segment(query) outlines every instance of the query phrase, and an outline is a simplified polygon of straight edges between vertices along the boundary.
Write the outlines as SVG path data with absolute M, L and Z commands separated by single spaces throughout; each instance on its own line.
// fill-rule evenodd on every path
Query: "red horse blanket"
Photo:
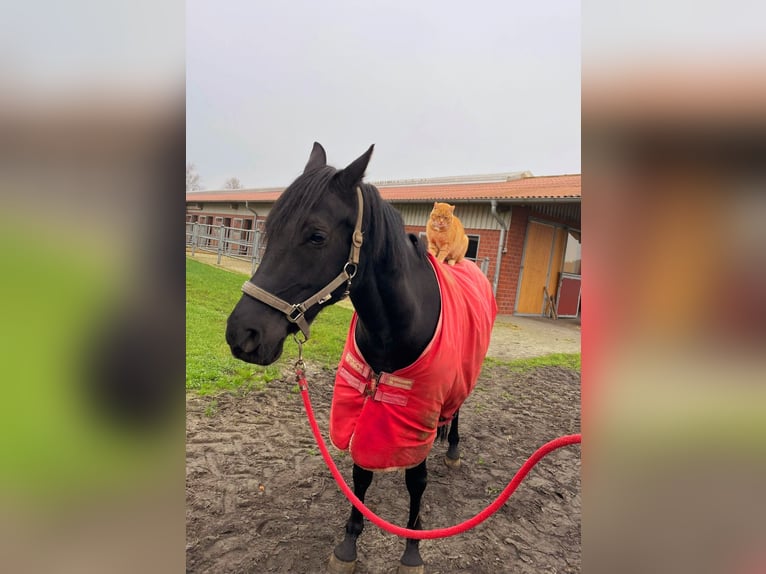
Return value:
M 432 446 L 440 419 L 446 423 L 473 390 L 489 345 L 491 332 L 497 313 L 497 305 L 488 280 L 474 262 L 465 259 L 453 266 L 438 263 L 428 254 L 440 287 L 441 299 L 441 313 L 434 337 L 419 358 L 409 366 L 391 373 L 374 374 L 355 343 L 356 313 L 352 319 L 346 343 L 336 376 L 330 416 L 330 439 L 338 449 L 349 450 L 354 463 L 368 470 L 391 470 L 416 466 L 426 458 Z

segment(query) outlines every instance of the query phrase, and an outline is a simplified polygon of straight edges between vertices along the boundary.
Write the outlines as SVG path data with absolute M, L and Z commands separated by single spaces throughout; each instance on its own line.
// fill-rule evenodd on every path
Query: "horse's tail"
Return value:
M 446 418 L 440 417 L 437 428 L 437 433 L 436 437 L 440 442 L 444 442 L 447 439 L 452 420 L 454 419 L 455 415 L 453 414 L 451 418 Z

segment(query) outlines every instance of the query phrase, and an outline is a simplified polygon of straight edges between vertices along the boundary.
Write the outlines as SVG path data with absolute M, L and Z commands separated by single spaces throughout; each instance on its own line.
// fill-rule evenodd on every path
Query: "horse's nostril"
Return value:
M 240 346 L 243 351 L 247 353 L 252 353 L 258 346 L 260 338 L 260 335 L 258 331 L 251 329 L 245 329 L 245 336 Z

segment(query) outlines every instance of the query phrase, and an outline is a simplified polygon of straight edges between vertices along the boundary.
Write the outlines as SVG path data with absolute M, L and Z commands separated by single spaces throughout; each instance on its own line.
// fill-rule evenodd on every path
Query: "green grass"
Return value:
M 224 336 L 227 318 L 241 296 L 241 286 L 248 276 L 217 268 L 186 257 L 186 389 L 202 395 L 214 394 L 223 391 L 246 392 L 251 389 L 261 389 L 274 380 L 280 378 L 293 364 L 297 357 L 297 347 L 290 338 L 285 343 L 283 356 L 273 365 L 266 367 L 247 364 L 232 356 Z M 334 369 L 341 355 L 352 313 L 350 309 L 333 306 L 323 311 L 311 326 L 311 338 L 304 346 L 304 360 L 309 364 Z
M 554 353 L 538 357 L 510 360 L 501 360 L 488 357 L 484 362 L 484 366 L 503 366 L 507 367 L 514 372 L 523 373 L 527 373 L 539 368 L 548 367 L 559 367 L 571 370 L 577 371 L 581 370 L 581 354 Z
M 241 296 L 241 286 L 248 276 L 205 264 L 187 257 L 186 270 L 186 357 L 186 389 L 202 395 L 214 394 L 223 391 L 247 392 L 252 389 L 261 389 L 274 380 L 289 375 L 289 371 L 297 357 L 297 347 L 289 338 L 285 343 L 283 356 L 273 365 L 265 367 L 247 364 L 232 357 L 224 336 L 226 319 Z M 330 369 L 335 369 L 344 345 L 352 310 L 335 305 L 324 310 L 311 326 L 311 338 L 304 347 L 304 360 L 310 364 Z M 516 372 L 528 372 L 541 367 L 556 366 L 580 371 L 580 354 L 551 354 L 542 357 L 505 361 L 489 358 L 485 359 L 485 366 L 503 365 Z

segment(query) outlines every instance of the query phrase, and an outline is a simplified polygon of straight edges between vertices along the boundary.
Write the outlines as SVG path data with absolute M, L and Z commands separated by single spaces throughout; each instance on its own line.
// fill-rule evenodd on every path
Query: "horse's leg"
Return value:
M 421 529 L 420 510 L 422 496 L 427 485 L 427 475 L 426 460 L 414 468 L 406 470 L 405 477 L 406 484 L 410 497 L 410 507 L 407 528 L 412 529 Z M 407 539 L 405 551 L 400 561 L 399 574 L 420 574 L 424 572 L 424 565 L 419 550 L 419 539 Z
M 459 410 L 457 410 L 454 415 L 450 425 L 449 433 L 447 437 L 449 446 L 446 454 L 445 461 L 448 467 L 455 468 L 460 467 L 460 456 L 458 444 L 460 439 L 458 430 Z
M 334 548 L 327 571 L 334 574 L 345 574 L 353 572 L 357 557 L 356 542 L 364 527 L 363 514 L 352 505 L 351 515 L 346 524 L 344 540 Z M 372 481 L 373 475 L 372 471 L 366 470 L 354 464 L 353 469 L 354 494 L 363 502 L 367 491 Z

